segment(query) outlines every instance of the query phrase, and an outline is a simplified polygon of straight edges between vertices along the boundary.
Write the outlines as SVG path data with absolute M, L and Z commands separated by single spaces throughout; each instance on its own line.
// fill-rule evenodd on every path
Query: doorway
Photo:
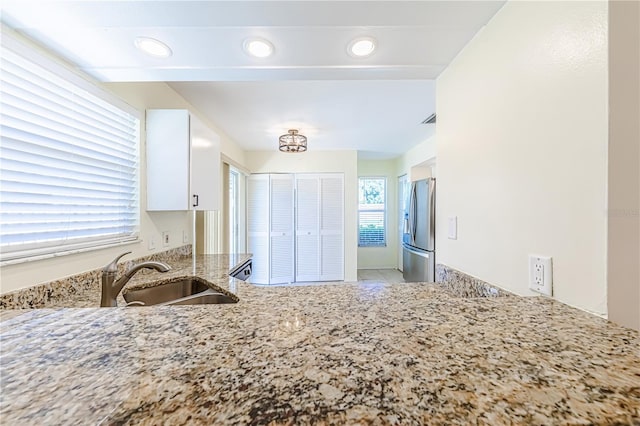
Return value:
M 398 241 L 398 247 L 397 266 L 398 270 L 403 271 L 403 245 L 402 247 L 403 240 L 404 226 L 405 206 L 407 197 L 410 187 L 407 174 L 398 177 L 398 196 L 397 215 L 398 221 L 397 225 Z
M 227 207 L 226 211 L 227 221 L 227 244 L 226 248 L 229 253 L 242 253 L 246 252 L 246 233 L 245 228 L 246 224 L 245 211 L 246 183 L 245 174 L 241 171 L 229 164 L 227 178 L 228 182 L 227 191 Z

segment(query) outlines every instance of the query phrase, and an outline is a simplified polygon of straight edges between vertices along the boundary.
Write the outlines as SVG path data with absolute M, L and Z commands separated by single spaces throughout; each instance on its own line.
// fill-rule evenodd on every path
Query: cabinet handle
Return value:
M 196 194 L 193 195 L 194 199 L 194 202 L 193 207 L 197 207 L 199 204 L 199 196 Z

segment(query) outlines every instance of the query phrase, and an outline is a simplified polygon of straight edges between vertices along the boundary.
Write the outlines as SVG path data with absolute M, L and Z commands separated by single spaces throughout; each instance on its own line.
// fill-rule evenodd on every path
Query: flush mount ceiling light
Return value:
M 164 58 L 168 57 L 172 55 L 172 50 L 164 43 L 156 39 L 151 38 L 147 37 L 137 37 L 134 42 L 135 46 L 140 50 L 146 54 L 155 57 L 160 58 Z
M 271 56 L 274 51 L 274 45 L 265 39 L 257 38 L 246 39 L 243 45 L 243 49 L 244 49 L 246 53 L 254 57 L 261 58 L 265 58 Z
M 305 152 L 307 149 L 307 137 L 298 133 L 298 130 L 294 129 L 288 130 L 288 134 L 282 135 L 279 138 L 279 150 L 283 152 L 296 153 L 301 152 Z
M 348 53 L 352 56 L 356 57 L 361 58 L 367 57 L 373 54 L 376 48 L 376 41 L 371 37 L 361 37 L 353 40 L 349 43 L 348 48 Z

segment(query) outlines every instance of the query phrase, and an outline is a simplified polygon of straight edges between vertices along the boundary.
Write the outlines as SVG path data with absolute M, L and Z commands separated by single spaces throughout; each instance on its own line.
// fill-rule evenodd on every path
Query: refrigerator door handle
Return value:
M 429 239 L 430 243 L 430 247 L 433 251 L 435 248 L 435 213 L 436 215 L 435 206 L 435 181 L 433 178 L 430 180 L 429 191 L 429 219 L 430 224 L 429 226 L 430 232 Z
M 406 233 L 408 236 L 409 241 L 407 241 L 410 245 L 414 244 L 414 198 L 415 184 L 411 183 L 409 195 L 409 204 L 407 213 L 408 217 L 408 227 Z
M 411 211 L 412 220 L 411 239 L 413 244 L 415 244 L 416 235 L 417 229 L 417 209 L 418 211 L 417 204 L 417 185 L 414 183 L 412 186 L 412 213 Z

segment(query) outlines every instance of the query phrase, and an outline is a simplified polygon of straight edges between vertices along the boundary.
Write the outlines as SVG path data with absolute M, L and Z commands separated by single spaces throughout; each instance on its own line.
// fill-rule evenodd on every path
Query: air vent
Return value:
M 434 113 L 421 122 L 421 124 L 432 124 L 436 123 L 436 114 Z

